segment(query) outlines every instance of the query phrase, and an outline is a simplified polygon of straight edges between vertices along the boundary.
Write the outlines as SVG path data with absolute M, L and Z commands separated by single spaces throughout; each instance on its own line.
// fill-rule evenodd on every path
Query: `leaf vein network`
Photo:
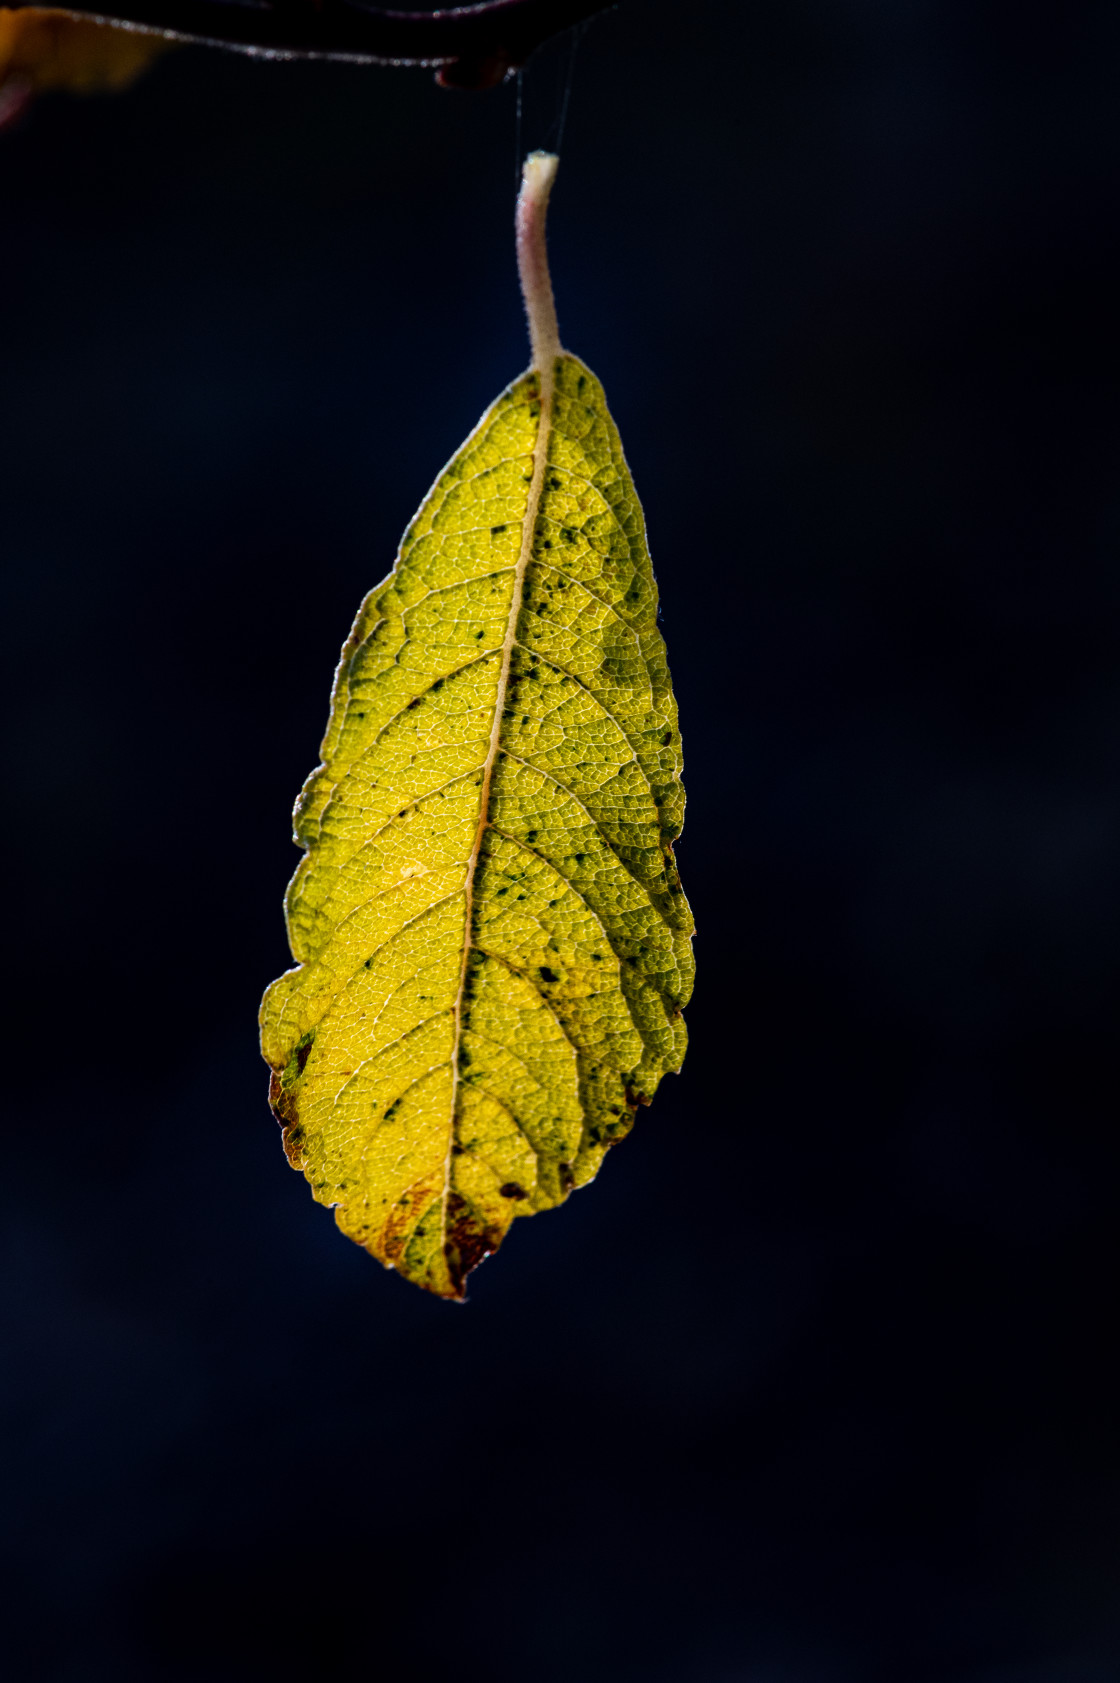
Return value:
M 575 792 L 560 778 L 546 769 L 513 753 L 507 749 L 502 749 L 505 757 L 548 779 L 577 805 L 600 835 L 607 848 L 623 869 L 643 891 L 653 907 L 650 885 L 641 879 L 623 857 L 602 824 Z
M 631 749 L 632 757 L 649 789 L 659 812 L 662 803 L 658 801 L 651 781 L 641 764 L 636 746 L 629 732 L 606 704 L 590 687 L 585 680 L 550 657 L 541 654 L 515 639 L 515 645 L 532 658 L 537 659 L 570 680 L 586 693 L 616 728 Z
M 488 826 L 493 833 L 538 860 L 554 873 L 577 898 L 597 924 L 606 943 L 619 965 L 620 975 L 623 957 L 619 952 L 614 938 L 600 915 L 574 884 L 560 873 L 552 862 L 530 844 L 510 835 L 491 822 Z M 624 989 L 621 995 L 632 1027 L 644 1044 L 648 1041 L 635 1019 Z M 539 994 L 539 987 L 526 972 L 521 971 L 508 960 L 502 960 L 508 968 L 524 976 Z M 475 946 L 480 953 L 485 949 Z
M 501 965 L 511 973 L 526 981 L 537 995 L 548 1014 L 553 1020 L 570 1051 L 578 1062 L 580 1050 L 571 1039 L 553 1006 L 540 992 L 539 987 L 526 972 L 503 955 L 489 951 L 472 942 L 473 950 Z M 497 1047 L 506 1056 L 517 1062 L 540 1090 L 544 1090 L 528 1065 L 508 1046 L 477 1029 L 471 1028 L 470 1032 L 489 1044 Z
M 354 1070 L 348 1072 L 347 1077 L 334 1096 L 333 1102 L 337 1103 L 341 1097 L 366 1068 L 385 1052 L 396 1046 L 400 1045 L 421 1029 L 443 1016 L 450 1015 L 446 1009 L 434 1013 L 416 1023 L 365 1059 L 361 1060 Z M 450 1059 L 443 1059 L 434 1064 L 414 1081 L 407 1084 L 402 1093 L 408 1091 L 409 1086 L 422 1079 L 444 1063 L 449 1063 Z M 394 990 L 394 994 L 385 1002 L 387 1006 L 400 988 Z M 380 1019 L 380 1011 L 375 1022 Z M 321 1021 L 327 1020 L 325 1015 Z
M 487 1098 L 501 1109 L 509 1117 L 515 1128 L 524 1140 L 535 1160 L 539 1162 L 541 1153 L 533 1144 L 523 1124 L 518 1118 L 515 1112 L 507 1102 L 501 1099 L 489 1089 L 472 1082 L 467 1084 L 470 1090 Z M 462 1148 L 474 1155 L 472 1147 Z
M 624 616 L 615 605 L 603 598 L 584 581 L 579 579 L 551 560 L 537 560 L 535 565 L 542 569 L 547 568 L 585 592 L 593 600 L 597 602 L 612 615 L 623 628 L 630 632 L 640 650 L 640 637 L 635 623 Z

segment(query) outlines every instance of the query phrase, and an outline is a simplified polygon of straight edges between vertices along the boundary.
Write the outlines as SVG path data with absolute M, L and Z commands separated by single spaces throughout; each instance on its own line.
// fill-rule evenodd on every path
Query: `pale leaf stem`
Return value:
M 552 363 L 561 350 L 555 306 L 547 257 L 546 222 L 548 204 L 559 161 L 555 154 L 535 150 L 526 158 L 516 212 L 516 248 L 521 287 L 528 319 L 532 356 L 531 366 L 545 374 L 551 372 Z

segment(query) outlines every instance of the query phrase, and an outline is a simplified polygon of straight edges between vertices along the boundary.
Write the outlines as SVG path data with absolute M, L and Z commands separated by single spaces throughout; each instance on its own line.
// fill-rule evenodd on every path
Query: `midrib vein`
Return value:
M 527 569 L 533 553 L 538 512 L 544 485 L 551 430 L 556 358 L 552 355 L 540 369 L 540 423 L 535 447 L 533 471 L 525 512 L 521 546 L 515 575 L 507 629 L 503 644 L 493 726 L 483 770 L 479 818 L 466 873 L 464 934 L 462 962 L 454 1009 L 454 1028 L 448 1147 L 444 1165 L 441 1230 L 446 1237 L 448 1201 L 460 1079 L 459 1058 L 463 1025 L 463 1008 L 468 964 L 472 946 L 473 916 L 477 870 L 484 835 L 489 823 L 490 789 L 500 747 L 507 691 Z
M 476 880 L 483 838 L 489 823 L 491 784 L 500 746 L 507 691 L 527 569 L 532 556 L 549 452 L 557 362 L 562 353 L 547 257 L 545 226 L 548 202 L 558 163 L 555 155 L 534 151 L 525 161 L 515 216 L 517 262 L 531 345 L 530 373 L 539 374 L 540 416 L 522 536 L 501 659 L 493 723 L 480 786 L 479 817 L 466 874 L 462 962 L 455 1000 L 452 1075 L 447 1151 L 444 1164 L 441 1221 L 445 1268 L 452 1157 L 455 1144 L 465 992 L 472 943 Z

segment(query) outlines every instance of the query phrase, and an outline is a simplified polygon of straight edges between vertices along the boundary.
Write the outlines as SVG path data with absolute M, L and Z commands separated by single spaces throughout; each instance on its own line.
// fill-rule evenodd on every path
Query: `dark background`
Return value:
M 3 1246 L 2 1633 L 19 1683 L 253 1683 L 388 1677 L 436 1683 L 1098 1683 L 1120 1677 L 1120 1382 L 1115 1371 L 1120 1165 L 1116 1119 L 1120 681 L 1120 7 L 1026 0 L 626 0 L 580 47 L 552 228 L 563 334 L 605 381 L 647 512 L 686 744 L 689 819 L 679 857 L 700 927 L 691 1055 L 588 1191 L 515 1230 L 459 1308 L 423 1297 L 345 1241 L 283 1158 L 254 1037 L 259 993 L 288 963 L 281 916 L 291 801 L 315 758 L 340 640 L 436 471 L 527 355 L 512 260 L 515 93 L 445 94 L 426 73 L 259 63 L 188 49 L 116 100 L 46 99 L 0 141 L 0 372 L 6 816 Z M 526 76 L 524 141 L 547 140 L 564 46 Z

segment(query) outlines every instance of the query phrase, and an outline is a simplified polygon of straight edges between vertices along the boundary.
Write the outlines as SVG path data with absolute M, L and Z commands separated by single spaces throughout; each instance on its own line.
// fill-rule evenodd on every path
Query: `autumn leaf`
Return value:
M 686 1050 L 682 1009 L 692 988 L 691 919 L 671 850 L 682 824 L 681 747 L 641 509 L 599 381 L 559 344 L 544 247 L 544 217 L 557 159 L 539 152 L 528 159 L 518 211 L 518 250 L 533 343 L 533 367 L 499 397 L 437 480 L 403 539 L 393 572 L 363 601 L 337 670 L 322 759 L 295 806 L 295 839 L 306 851 L 286 896 L 294 968 L 270 987 L 262 1004 L 262 1043 L 287 1152 L 346 1234 L 419 1286 L 445 1297 L 462 1297 L 466 1274 L 500 1243 L 513 1218 L 554 1206 L 588 1180 Z
M 158 55 L 174 44 L 158 35 L 116 28 L 57 10 L 28 7 L 21 9 L 0 8 L 0 125 L 13 118 L 33 94 L 61 88 L 77 92 L 112 91 L 125 87 Z

